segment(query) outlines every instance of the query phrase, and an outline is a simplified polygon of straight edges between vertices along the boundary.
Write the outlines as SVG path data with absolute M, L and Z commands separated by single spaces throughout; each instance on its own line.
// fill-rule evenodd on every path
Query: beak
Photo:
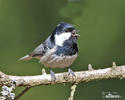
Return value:
M 79 34 L 75 34 L 75 36 L 79 37 L 80 35 Z
M 76 33 L 80 31 L 81 30 L 73 30 L 72 32 L 72 36 L 77 37 L 81 36 L 80 35 Z

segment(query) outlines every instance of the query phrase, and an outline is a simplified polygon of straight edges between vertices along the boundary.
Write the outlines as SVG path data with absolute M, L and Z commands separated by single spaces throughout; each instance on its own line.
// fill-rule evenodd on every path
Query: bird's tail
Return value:
M 27 55 L 25 56 L 20 58 L 19 61 L 22 61 L 20 60 L 24 61 L 32 59 L 32 56 L 31 55 Z

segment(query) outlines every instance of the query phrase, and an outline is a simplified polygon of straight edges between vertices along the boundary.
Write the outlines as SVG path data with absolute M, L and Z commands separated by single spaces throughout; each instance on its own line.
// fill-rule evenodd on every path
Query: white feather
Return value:
M 57 33 L 55 36 L 55 41 L 56 45 L 61 46 L 63 46 L 64 41 L 70 38 L 71 34 L 71 32 L 65 32 L 63 33 L 58 35 Z
M 22 60 L 30 60 L 32 57 L 28 55 L 25 56 L 19 59 L 19 61 Z

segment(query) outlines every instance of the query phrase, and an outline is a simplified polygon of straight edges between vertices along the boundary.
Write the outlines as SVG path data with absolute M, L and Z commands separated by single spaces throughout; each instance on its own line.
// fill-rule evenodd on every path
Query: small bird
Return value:
M 58 24 L 50 36 L 41 44 L 36 48 L 35 47 L 34 51 L 23 57 L 18 60 L 25 60 L 23 61 L 29 60 L 33 58 L 35 58 L 39 59 L 39 62 L 43 64 L 45 66 L 51 68 L 63 68 L 68 67 L 74 62 L 78 55 L 77 39 L 79 35 L 80 37 L 80 35 L 76 33 L 79 32 L 75 29 L 73 25 L 72 25 L 64 22 L 60 22 L 62 23 Z M 53 80 L 57 79 L 56 78 L 54 73 L 51 69 L 50 72 L 52 81 Z M 73 76 L 75 76 L 74 72 L 70 69 L 67 71 Z

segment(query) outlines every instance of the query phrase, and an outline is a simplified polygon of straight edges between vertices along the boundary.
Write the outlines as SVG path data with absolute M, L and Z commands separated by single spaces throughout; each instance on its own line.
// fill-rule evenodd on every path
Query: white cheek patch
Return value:
M 70 38 L 71 34 L 71 32 L 67 32 L 57 35 L 56 33 L 55 37 L 55 41 L 56 45 L 63 46 L 64 41 Z

